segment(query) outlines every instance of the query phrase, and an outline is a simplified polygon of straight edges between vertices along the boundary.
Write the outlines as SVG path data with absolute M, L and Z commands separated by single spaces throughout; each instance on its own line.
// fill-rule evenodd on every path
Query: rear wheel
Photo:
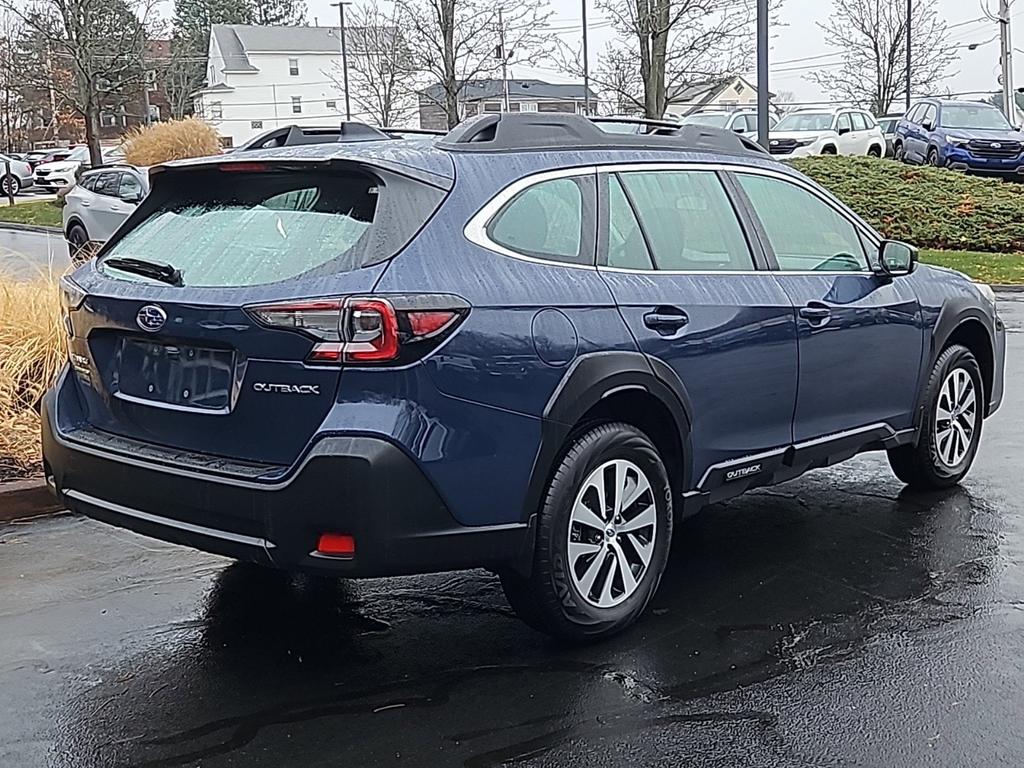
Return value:
M 928 150 L 927 160 L 928 164 L 934 167 L 939 167 L 940 165 L 937 149 L 933 147 Z
M 67 238 L 70 254 L 73 259 L 77 259 L 83 257 L 86 252 L 89 239 L 85 229 L 82 225 L 76 223 L 69 228 L 67 234 Z
M 17 195 L 21 189 L 21 184 L 19 179 L 12 175 L 5 175 L 0 183 L 0 190 L 4 196 L 13 195 Z
M 882 154 L 882 150 L 880 146 L 876 145 L 872 145 L 868 150 L 867 154 L 871 157 L 877 158 L 881 158 Z
M 907 161 L 905 149 L 903 142 L 896 142 L 894 146 L 894 159 L 898 162 L 905 162 Z
M 834 156 L 838 154 L 836 147 L 830 145 L 826 146 L 822 149 L 822 155 Z
M 888 452 L 890 464 L 898 478 L 913 488 L 926 490 L 947 488 L 958 483 L 969 471 L 978 449 L 984 415 L 984 388 L 979 366 L 973 354 L 963 345 L 953 345 L 945 350 L 937 360 L 927 385 L 924 414 L 917 446 L 901 446 Z
M 511 605 L 526 623 L 561 639 L 578 642 L 602 639 L 625 629 L 638 619 L 656 590 L 667 561 L 672 531 L 672 496 L 666 469 L 655 446 L 645 434 L 628 424 L 613 423 L 596 426 L 575 440 L 551 479 L 539 516 L 533 571 L 529 579 L 510 572 L 501 575 L 502 586 Z

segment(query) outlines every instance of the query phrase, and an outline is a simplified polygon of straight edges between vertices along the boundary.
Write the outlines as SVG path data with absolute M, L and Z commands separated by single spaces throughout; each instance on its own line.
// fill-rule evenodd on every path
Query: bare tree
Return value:
M 24 11 L 19 12 L 31 41 L 23 72 L 27 82 L 52 90 L 60 100 L 82 116 L 92 164 L 101 163 L 99 136 L 101 110 L 121 107 L 134 99 L 145 85 L 145 56 L 146 22 L 153 16 L 151 0 L 141 4 L 133 0 L 36 0 Z M 54 70 L 65 69 L 71 74 L 67 79 L 54 76 Z
M 779 90 L 771 100 L 771 105 L 780 116 L 784 116 L 790 112 L 798 108 L 796 105 L 796 96 L 794 92 L 790 90 Z
M 467 83 L 500 70 L 502 57 L 511 66 L 547 54 L 553 45 L 543 31 L 550 13 L 544 0 L 396 0 L 403 31 L 407 36 L 415 67 L 440 86 L 441 95 L 436 102 L 444 109 L 449 127 L 454 127 L 460 120 L 458 105 L 460 92 Z
M 348 36 L 350 97 L 357 112 L 361 113 L 380 126 L 402 125 L 416 112 L 416 102 L 413 54 L 401 30 L 401 12 L 395 7 L 386 12 L 373 3 L 354 7 L 350 17 L 351 27 Z M 343 86 L 343 76 L 336 64 L 328 74 L 340 90 Z
M 820 25 L 825 34 L 825 42 L 844 51 L 845 60 L 841 66 L 811 73 L 808 78 L 837 98 L 869 109 L 879 116 L 888 113 L 894 102 L 906 96 L 907 63 L 906 58 L 908 23 L 905 0 L 834 0 L 833 11 L 827 23 Z M 914 0 L 912 7 L 911 66 L 911 90 L 928 94 L 948 73 L 949 68 L 957 58 L 956 47 L 949 42 L 947 23 L 939 16 L 933 0 Z
M 22 35 L 22 25 L 19 19 L 10 12 L 4 12 L 0 17 L 0 134 L 2 138 L 0 149 L 15 150 L 16 135 L 23 126 L 25 115 L 22 82 L 17 44 Z
M 594 86 L 610 95 L 619 106 L 636 105 L 648 118 L 661 119 L 672 96 L 690 85 L 720 81 L 752 67 L 755 50 L 753 43 L 756 12 L 754 0 L 598 0 L 597 6 L 610 18 L 619 34 L 618 40 L 610 44 L 603 60 L 595 71 Z M 578 56 L 573 51 L 569 57 L 563 57 L 563 66 L 576 75 L 582 72 Z M 769 0 L 773 12 L 782 0 Z

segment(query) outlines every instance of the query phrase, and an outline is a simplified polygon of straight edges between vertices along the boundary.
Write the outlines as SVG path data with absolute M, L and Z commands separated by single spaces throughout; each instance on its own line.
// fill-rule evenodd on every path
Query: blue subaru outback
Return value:
M 354 127 L 326 143 L 294 144 L 165 165 L 152 171 L 152 192 L 95 258 L 62 282 L 70 362 L 42 404 L 45 471 L 67 508 L 146 535 L 282 569 L 368 577 L 482 567 L 498 573 L 509 601 L 527 623 L 565 639 L 604 637 L 634 623 L 650 600 L 666 566 L 675 521 L 712 503 L 874 450 L 886 450 L 897 477 L 916 489 L 957 484 L 973 463 L 984 421 L 1003 399 L 1004 329 L 991 291 L 952 271 L 919 265 L 913 247 L 884 239 L 832 196 L 743 137 L 705 127 L 651 125 L 645 134 L 608 133 L 583 116 L 525 115 L 479 116 L 437 140 L 392 138 Z

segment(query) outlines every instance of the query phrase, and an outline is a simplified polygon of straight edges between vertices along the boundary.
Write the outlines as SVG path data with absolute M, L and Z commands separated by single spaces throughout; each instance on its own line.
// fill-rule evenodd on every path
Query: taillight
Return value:
M 470 305 L 457 297 L 445 295 L 393 295 L 377 297 L 353 297 L 277 303 L 246 308 L 261 325 L 300 332 L 316 341 L 305 361 L 310 364 L 331 365 L 346 363 L 365 365 L 388 364 L 404 364 L 420 358 L 434 349 L 453 331 L 468 312 Z

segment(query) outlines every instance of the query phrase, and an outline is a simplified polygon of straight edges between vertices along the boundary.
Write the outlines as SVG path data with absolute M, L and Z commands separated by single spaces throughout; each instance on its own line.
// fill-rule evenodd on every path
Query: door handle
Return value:
M 798 310 L 800 317 L 809 321 L 812 326 L 819 327 L 823 326 L 828 323 L 831 318 L 831 311 L 828 306 L 816 302 L 812 302 Z
M 669 307 L 660 307 L 644 315 L 644 325 L 662 335 L 672 335 L 688 324 L 689 319 L 686 313 L 680 309 Z

